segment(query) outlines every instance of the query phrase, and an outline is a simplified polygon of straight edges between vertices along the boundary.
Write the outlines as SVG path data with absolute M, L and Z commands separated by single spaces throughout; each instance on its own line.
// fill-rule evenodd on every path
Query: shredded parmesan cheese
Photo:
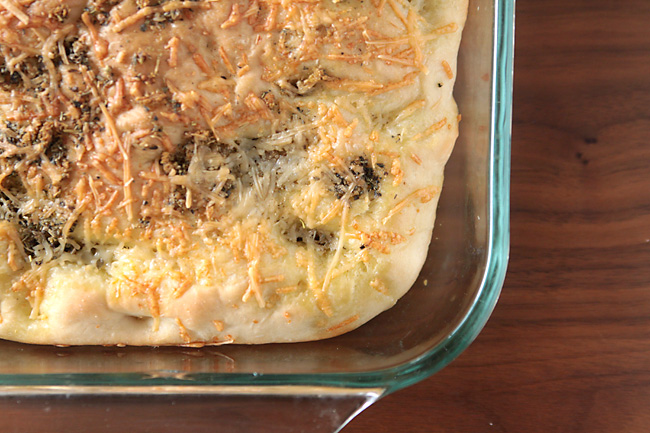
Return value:
M 452 68 L 446 60 L 442 60 L 442 65 L 446 74 L 448 79 L 452 79 L 454 76 Z
M 391 209 L 386 217 L 382 219 L 382 224 L 386 224 L 392 217 L 400 212 L 414 200 L 419 198 L 422 203 L 425 203 L 431 200 L 438 192 L 437 188 L 432 187 L 420 189 L 412 193 L 402 200 L 396 205 Z
M 15 17 L 25 25 L 30 25 L 30 19 L 28 15 L 23 11 L 23 9 L 12 0 L 0 0 L 0 5 L 4 7 L 8 11 L 12 13 Z
M 429 85 L 455 79 L 455 63 L 450 48 L 456 48 L 464 20 L 460 6 L 399 0 L 372 0 L 368 2 L 248 0 L 124 0 L 87 2 L 32 0 L 0 0 L 0 247 L 0 276 L 11 288 L 0 291 L 0 336 L 40 343 L 71 344 L 172 344 L 194 347 L 242 342 L 293 341 L 330 337 L 358 326 L 394 303 L 414 278 L 423 254 L 421 236 L 433 219 L 433 206 L 423 205 L 439 196 L 441 171 L 460 118 L 448 93 Z
M 327 329 L 328 332 L 332 332 L 338 330 L 347 326 L 353 323 L 359 319 L 359 315 L 355 315 L 351 317 Z

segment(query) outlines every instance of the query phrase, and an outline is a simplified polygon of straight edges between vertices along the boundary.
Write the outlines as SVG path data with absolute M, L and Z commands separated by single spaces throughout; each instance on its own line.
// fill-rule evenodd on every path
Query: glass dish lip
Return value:
M 491 110 L 493 114 L 490 126 L 490 150 L 489 211 L 492 217 L 489 223 L 489 239 L 486 270 L 478 296 L 459 325 L 444 341 L 419 357 L 391 368 L 359 373 L 276 374 L 240 373 L 204 373 L 188 374 L 182 377 L 172 374 L 167 377 L 153 377 L 145 373 L 103 374 L 13 375 L 9 378 L 0 378 L 0 394 L 3 388 L 11 387 L 52 389 L 82 387 L 139 387 L 146 394 L 146 388 L 164 386 L 174 388 L 198 387 L 203 388 L 248 386 L 263 387 L 301 387 L 305 386 L 365 389 L 376 388 L 392 392 L 411 385 L 432 375 L 447 365 L 469 346 L 485 325 L 496 304 L 505 278 L 509 249 L 510 147 L 511 133 L 514 35 L 514 0 L 495 0 L 494 41 Z

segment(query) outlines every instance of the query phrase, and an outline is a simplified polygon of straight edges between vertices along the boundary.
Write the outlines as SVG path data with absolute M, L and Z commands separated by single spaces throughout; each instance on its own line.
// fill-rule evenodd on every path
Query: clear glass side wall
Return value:
M 470 14 L 461 49 L 457 97 L 463 117 L 459 142 L 446 171 L 445 185 L 428 260 L 417 284 L 395 307 L 354 332 L 331 340 L 290 345 L 240 346 L 196 349 L 174 348 L 58 348 L 30 346 L 0 341 L 0 386 L 38 387 L 127 386 L 142 387 L 143 391 L 161 386 L 301 385 L 397 389 L 411 384 L 437 371 L 458 355 L 476 336 L 487 320 L 497 300 L 505 273 L 508 252 L 509 174 L 514 0 L 471 0 Z
M 319 389 L 315 387 L 288 392 L 251 389 L 245 392 L 220 388 L 215 392 L 194 386 L 185 392 L 177 389 L 153 394 L 138 393 L 137 387 L 115 387 L 108 393 L 99 393 L 78 388 L 71 394 L 57 393 L 55 389 L 45 393 L 0 394 L 0 429 L 3 433 L 42 432 L 77 432 L 110 433 L 118 431 L 142 431 L 162 433 L 184 431 L 195 433 L 210 433 L 216 431 L 220 433 L 260 432 L 269 433 L 327 433 L 338 432 L 356 415 L 376 400 L 380 394 L 371 390 L 360 389 L 356 390 Z

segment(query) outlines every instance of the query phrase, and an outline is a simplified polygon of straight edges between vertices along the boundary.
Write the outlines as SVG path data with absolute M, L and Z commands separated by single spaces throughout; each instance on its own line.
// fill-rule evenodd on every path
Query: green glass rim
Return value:
M 151 377 L 144 373 L 108 374 L 94 374 L 6 375 L 0 376 L 0 395 L 3 387 L 21 386 L 26 388 L 69 387 L 118 387 L 122 386 L 141 387 L 144 395 L 148 387 L 177 387 L 216 385 L 225 387 L 234 386 L 308 386 L 350 388 L 381 388 L 391 392 L 411 385 L 432 375 L 447 365 L 469 346 L 485 325 L 496 304 L 505 278 L 509 249 L 510 147 L 511 135 L 514 32 L 514 0 L 495 0 L 494 52 L 492 82 L 492 110 L 494 114 L 491 125 L 491 158 L 489 190 L 490 198 L 489 240 L 486 270 L 479 294 L 459 325 L 445 340 L 421 356 L 403 364 L 383 370 L 355 373 L 291 374 L 225 373 L 201 373 L 189 374 L 183 378 Z

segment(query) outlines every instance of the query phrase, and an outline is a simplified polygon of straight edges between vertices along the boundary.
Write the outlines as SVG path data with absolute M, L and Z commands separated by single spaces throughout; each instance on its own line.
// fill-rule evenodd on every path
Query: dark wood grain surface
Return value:
M 415 432 L 638 433 L 650 432 L 650 213 L 650 2 L 646 0 L 518 0 L 515 59 L 514 116 L 512 147 L 511 252 L 509 268 L 501 299 L 483 333 L 456 361 L 432 378 L 381 400 L 354 420 L 343 432 Z

